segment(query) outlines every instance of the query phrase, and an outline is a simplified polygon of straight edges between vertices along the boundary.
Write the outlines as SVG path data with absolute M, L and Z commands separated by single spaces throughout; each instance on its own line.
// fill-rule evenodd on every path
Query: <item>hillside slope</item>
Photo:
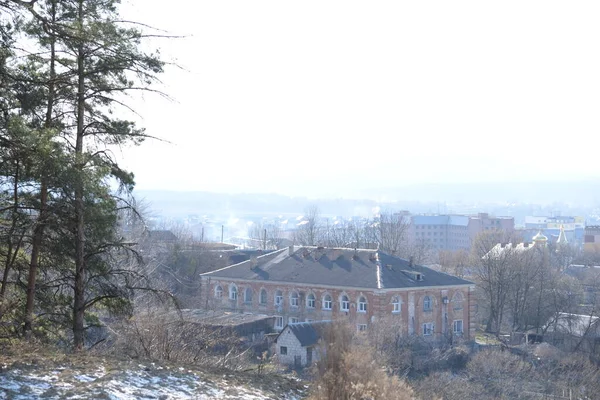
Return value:
M 275 399 L 284 399 L 291 400 L 300 399 L 305 395 L 306 387 L 295 379 L 270 375 L 258 375 L 254 373 L 239 373 L 212 371 L 206 371 L 192 367 L 161 365 L 153 363 L 122 360 L 94 356 L 21 354 L 0 355 L 0 399 L 124 399 L 248 399 L 252 400 Z

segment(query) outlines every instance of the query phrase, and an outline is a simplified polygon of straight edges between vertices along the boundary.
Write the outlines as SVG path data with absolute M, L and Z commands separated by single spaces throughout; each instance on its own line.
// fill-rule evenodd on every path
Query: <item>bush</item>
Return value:
M 334 323 L 324 333 L 322 341 L 322 357 L 316 364 L 315 371 L 317 378 L 312 388 L 310 399 L 315 400 L 361 400 L 365 399 L 380 400 L 407 400 L 413 398 L 413 390 L 396 376 L 389 376 L 382 367 L 380 362 L 373 357 L 374 349 L 366 343 L 360 345 L 354 340 L 351 328 L 341 323 Z

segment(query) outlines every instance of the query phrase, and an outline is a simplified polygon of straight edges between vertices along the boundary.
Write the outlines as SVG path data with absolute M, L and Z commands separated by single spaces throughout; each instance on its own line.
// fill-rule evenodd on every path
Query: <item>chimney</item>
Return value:
M 294 254 L 294 246 L 292 245 L 288 247 L 288 255 L 291 256 Z
M 410 256 L 409 261 L 409 267 L 413 267 L 414 265 L 414 257 L 412 256 Z
M 256 256 L 252 256 L 250 260 L 251 262 L 251 268 L 255 268 L 258 264 L 257 258 Z

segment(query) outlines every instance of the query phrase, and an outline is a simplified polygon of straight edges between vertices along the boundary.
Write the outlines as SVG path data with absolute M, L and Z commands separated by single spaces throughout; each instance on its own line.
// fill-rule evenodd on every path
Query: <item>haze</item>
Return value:
M 167 60 L 174 60 L 185 69 L 169 68 L 163 77 L 165 91 L 177 101 L 170 102 L 148 94 L 136 107 L 148 132 L 172 143 L 149 142 L 138 148 L 124 151 L 125 165 L 135 172 L 139 189 L 198 190 L 235 193 L 262 192 L 325 197 L 355 195 L 358 191 L 420 183 L 454 183 L 573 180 L 597 178 L 600 79 L 599 24 L 600 3 L 593 1 L 566 2 L 544 1 L 363 2 L 351 1 L 220 1 L 202 2 L 149 0 L 125 3 L 123 11 L 128 16 L 187 38 L 156 42 Z

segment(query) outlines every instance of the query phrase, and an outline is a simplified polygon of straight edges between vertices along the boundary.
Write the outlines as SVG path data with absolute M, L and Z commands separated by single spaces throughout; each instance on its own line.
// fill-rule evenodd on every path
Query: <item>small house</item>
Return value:
M 275 341 L 276 353 L 280 364 L 287 365 L 291 367 L 298 368 L 309 366 L 319 358 L 318 343 L 322 336 L 324 328 L 330 321 L 321 321 L 317 322 L 304 322 L 287 324 L 277 337 Z

